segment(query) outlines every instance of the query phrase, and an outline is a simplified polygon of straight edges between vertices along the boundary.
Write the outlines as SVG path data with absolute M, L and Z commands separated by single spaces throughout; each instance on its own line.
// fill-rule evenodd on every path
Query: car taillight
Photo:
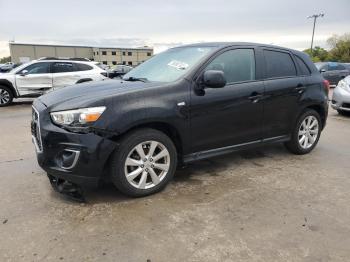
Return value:
M 102 75 L 106 77 L 108 77 L 108 76 L 107 72 L 101 72 L 101 76 Z
M 324 88 L 327 94 L 328 95 L 330 88 L 330 84 L 328 80 L 323 80 L 323 82 Z

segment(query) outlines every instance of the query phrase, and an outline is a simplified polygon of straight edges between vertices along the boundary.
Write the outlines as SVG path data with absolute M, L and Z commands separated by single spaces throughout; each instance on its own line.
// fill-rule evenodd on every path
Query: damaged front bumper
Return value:
M 51 183 L 56 191 L 67 194 L 73 197 L 83 193 L 82 188 L 97 186 L 104 173 L 108 158 L 115 149 L 117 144 L 113 141 L 100 135 L 93 133 L 76 133 L 65 130 L 55 125 L 51 121 L 48 108 L 37 99 L 33 102 L 33 112 L 31 128 L 32 130 L 32 139 L 36 149 L 38 163 L 47 173 Z

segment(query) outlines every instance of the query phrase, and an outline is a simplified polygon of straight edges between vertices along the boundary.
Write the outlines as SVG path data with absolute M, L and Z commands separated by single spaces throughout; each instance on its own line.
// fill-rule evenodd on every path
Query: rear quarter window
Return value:
M 264 50 L 265 63 L 266 73 L 266 78 L 270 78 L 289 77 L 296 76 L 296 68 L 292 58 L 289 53 L 281 52 L 280 51 Z
M 310 69 L 308 67 L 304 61 L 303 60 L 303 59 L 296 55 L 294 56 L 297 64 L 301 75 L 310 75 L 311 73 Z
M 77 71 L 86 71 L 91 70 L 94 68 L 91 66 L 86 64 L 76 63 L 76 67 Z

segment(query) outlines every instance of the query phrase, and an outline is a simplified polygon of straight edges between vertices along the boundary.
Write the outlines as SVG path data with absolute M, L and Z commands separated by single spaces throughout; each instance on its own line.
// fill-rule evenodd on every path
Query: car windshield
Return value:
M 217 47 L 181 47 L 170 49 L 157 55 L 156 55 L 138 66 L 128 73 L 122 78 L 125 80 L 138 79 L 142 79 L 153 82 L 172 82 L 178 79 L 184 75 L 204 57 L 210 52 Z

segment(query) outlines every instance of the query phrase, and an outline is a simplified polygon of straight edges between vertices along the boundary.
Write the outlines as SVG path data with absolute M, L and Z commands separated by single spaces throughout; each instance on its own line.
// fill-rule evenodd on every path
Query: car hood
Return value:
M 113 99 L 114 97 L 138 91 L 142 89 L 160 85 L 162 83 L 156 82 L 149 82 L 145 83 L 140 81 L 128 81 L 107 79 L 102 81 L 83 83 L 70 86 L 50 92 L 38 98 L 38 99 L 52 111 L 66 110 L 91 106 L 99 106 L 104 105 L 106 99 Z

